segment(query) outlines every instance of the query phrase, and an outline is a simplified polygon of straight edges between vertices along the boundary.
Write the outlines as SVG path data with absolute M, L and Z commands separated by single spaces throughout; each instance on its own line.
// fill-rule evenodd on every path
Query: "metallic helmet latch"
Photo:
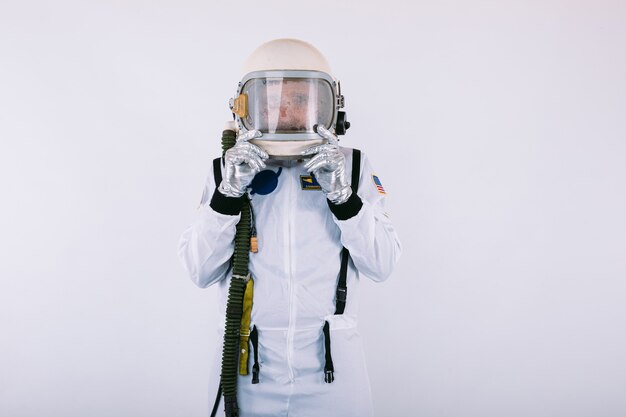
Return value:
M 337 106 L 338 108 L 342 108 L 345 107 L 345 100 L 343 95 L 338 95 L 337 100 Z
M 234 99 L 232 97 L 229 101 L 229 106 L 232 112 L 236 114 L 241 118 L 247 117 L 248 113 L 248 97 L 245 93 L 241 93 L 238 97 Z

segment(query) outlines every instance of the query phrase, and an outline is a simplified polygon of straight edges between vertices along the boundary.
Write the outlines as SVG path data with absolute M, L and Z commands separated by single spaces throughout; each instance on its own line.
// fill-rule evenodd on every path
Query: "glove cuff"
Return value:
M 363 204 L 361 199 L 356 193 L 352 193 L 346 202 L 340 204 L 336 204 L 327 199 L 328 205 L 331 211 L 335 216 L 339 220 L 347 220 L 353 217 L 359 213 Z
M 210 207 L 215 211 L 222 214 L 227 215 L 236 215 L 240 214 L 242 206 L 244 202 L 244 196 L 238 197 L 230 197 L 226 196 L 220 192 L 217 186 L 214 192 L 210 203 Z

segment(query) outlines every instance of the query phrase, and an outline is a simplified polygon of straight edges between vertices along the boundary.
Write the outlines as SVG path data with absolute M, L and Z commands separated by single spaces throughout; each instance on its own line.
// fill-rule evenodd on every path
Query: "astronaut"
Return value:
M 363 276 L 380 283 L 389 277 L 401 253 L 401 245 L 385 207 L 386 193 L 366 154 L 338 145 L 338 138 L 349 126 L 342 111 L 343 96 L 324 56 L 312 45 L 296 39 L 277 39 L 264 44 L 255 50 L 245 64 L 235 98 L 229 103 L 235 119 L 226 126 L 236 133 L 236 141 L 208 174 L 196 218 L 184 231 L 179 241 L 178 254 L 187 273 L 198 287 L 205 288 L 217 284 L 220 290 L 222 319 L 216 330 L 216 339 L 220 347 L 224 341 L 227 297 L 233 274 L 232 256 L 235 249 L 235 235 L 243 204 L 248 200 L 252 212 L 256 247 L 249 254 L 248 270 L 254 286 L 249 322 L 242 326 L 252 331 L 253 354 L 243 347 L 241 361 L 254 362 L 253 375 L 240 373 L 236 379 L 238 414 L 243 417 L 272 416 L 308 417 L 315 416 L 367 417 L 373 415 L 372 397 L 361 337 L 357 328 L 358 284 Z M 220 352 L 216 352 L 210 384 L 211 402 L 220 388 Z M 212 415 L 225 415 L 218 394 Z M 249 332 L 242 331 L 247 344 Z

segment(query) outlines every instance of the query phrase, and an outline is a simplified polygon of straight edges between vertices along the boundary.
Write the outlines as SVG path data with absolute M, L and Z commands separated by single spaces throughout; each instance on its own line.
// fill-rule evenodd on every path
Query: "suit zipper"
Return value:
M 292 223 L 293 219 L 292 206 L 293 200 L 292 196 L 293 190 L 293 182 L 290 174 L 287 178 L 289 179 L 289 199 L 287 203 L 288 211 L 288 251 L 289 295 L 289 322 L 287 336 L 287 360 L 289 372 L 289 378 L 292 383 L 294 380 L 294 376 L 292 366 L 292 361 L 293 341 L 295 321 L 293 316 L 295 311 L 294 302 L 293 262 L 293 243 L 292 234 L 293 230 Z

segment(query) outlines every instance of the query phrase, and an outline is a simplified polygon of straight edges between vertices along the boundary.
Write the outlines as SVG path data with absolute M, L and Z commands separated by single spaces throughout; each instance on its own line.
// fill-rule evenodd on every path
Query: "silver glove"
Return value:
M 351 195 L 352 191 L 345 174 L 345 158 L 343 154 L 339 149 L 337 136 L 323 126 L 318 126 L 316 131 L 322 137 L 328 140 L 328 144 L 318 145 L 309 148 L 302 152 L 302 155 L 316 155 L 303 166 L 314 175 L 320 185 L 328 200 L 335 204 L 341 204 L 346 202 Z
M 223 178 L 218 188 L 219 192 L 228 197 L 241 197 L 244 193 L 256 174 L 267 166 L 263 161 L 268 158 L 268 154 L 257 146 L 248 142 L 251 139 L 262 136 L 261 132 L 257 130 L 251 130 L 238 135 L 235 145 L 226 151 L 224 157 L 225 163 L 224 167 L 225 171 Z

